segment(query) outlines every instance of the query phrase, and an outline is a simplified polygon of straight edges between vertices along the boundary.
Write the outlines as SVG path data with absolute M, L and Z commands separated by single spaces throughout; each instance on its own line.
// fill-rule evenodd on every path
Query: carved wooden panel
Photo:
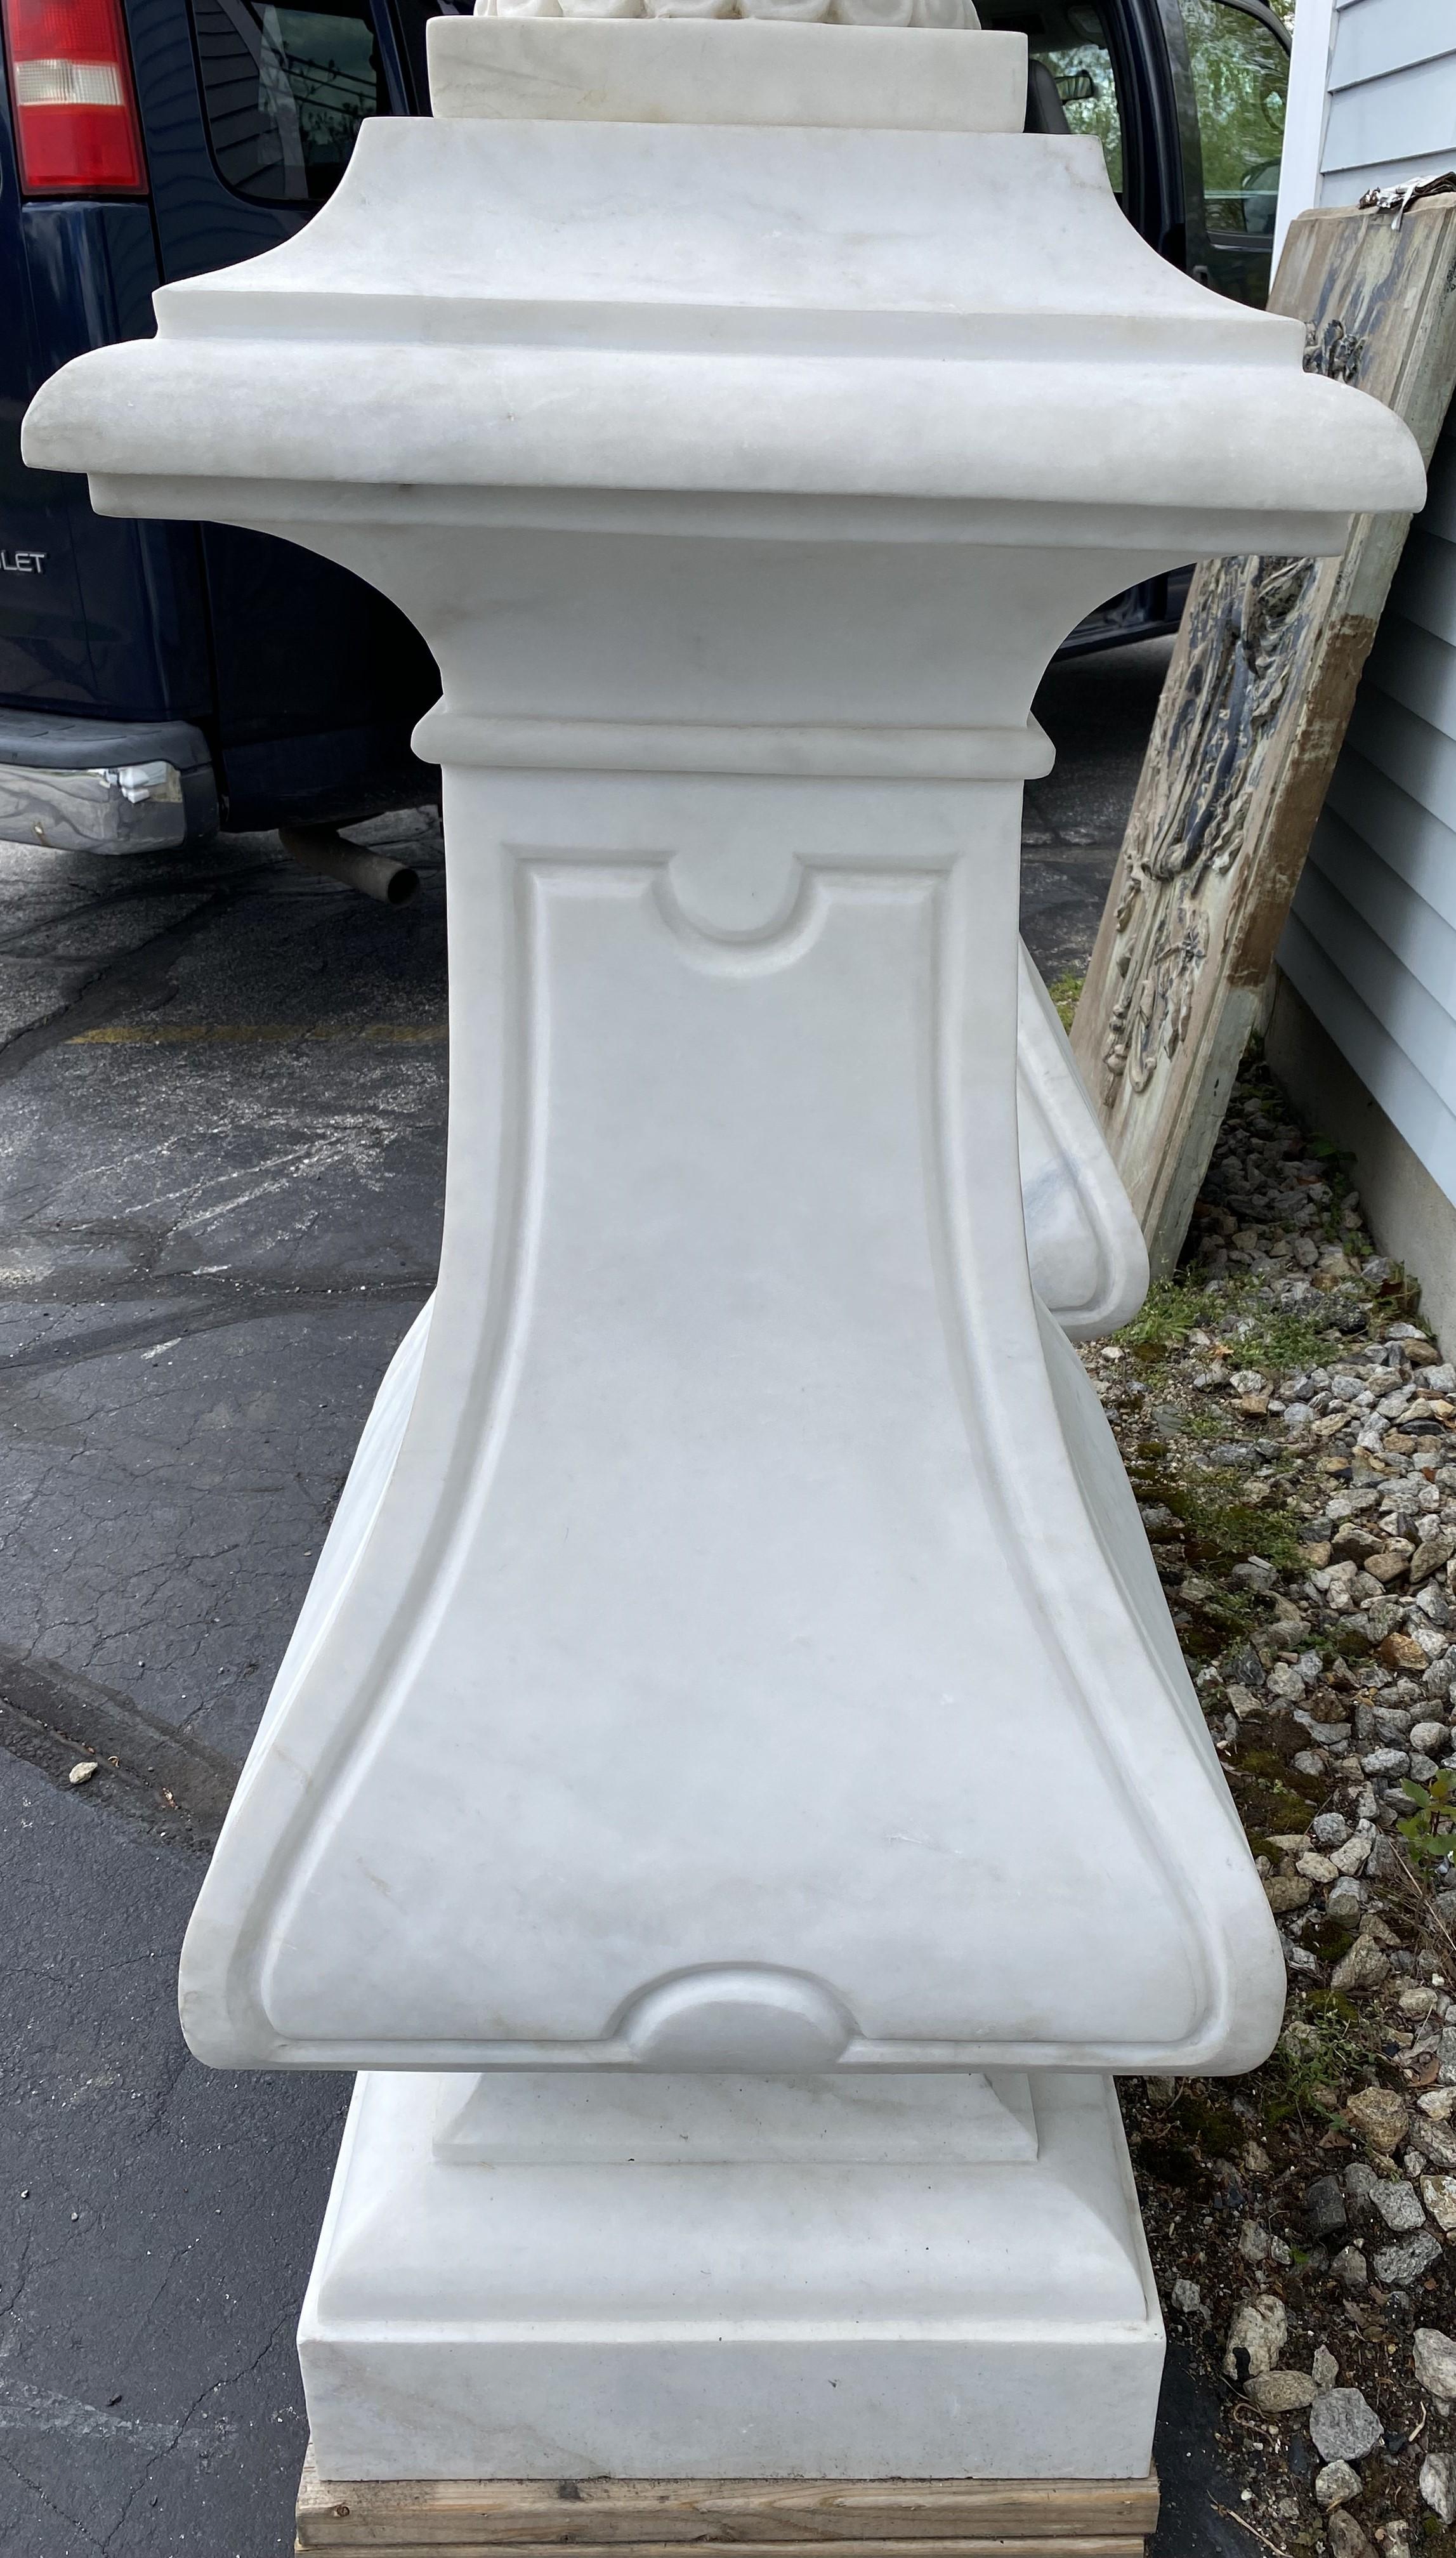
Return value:
M 1237 1066 L 1250 1029 L 1354 702 L 1355 691 L 1407 530 L 1408 517 L 1358 517 L 1344 558 L 1319 560 L 1256 556 L 1206 563 L 1196 571 L 1118 864 L 1074 1026 L 1075 1051 L 1147 1239 L 1154 1276 L 1175 1264 Z M 1306 368 L 1359 385 L 1403 417 L 1429 459 L 1456 384 L 1456 195 L 1437 195 L 1393 221 L 1388 211 L 1320 210 L 1292 225 L 1269 307 L 1306 321 Z

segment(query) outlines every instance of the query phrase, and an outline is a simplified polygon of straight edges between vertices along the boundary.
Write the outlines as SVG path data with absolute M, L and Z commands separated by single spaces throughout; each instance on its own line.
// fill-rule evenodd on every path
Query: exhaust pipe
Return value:
M 287 825 L 279 828 L 281 844 L 293 862 L 310 873 L 330 877 L 364 894 L 395 907 L 408 902 L 418 891 L 419 881 L 416 870 L 384 854 L 356 846 L 345 839 L 336 827 Z

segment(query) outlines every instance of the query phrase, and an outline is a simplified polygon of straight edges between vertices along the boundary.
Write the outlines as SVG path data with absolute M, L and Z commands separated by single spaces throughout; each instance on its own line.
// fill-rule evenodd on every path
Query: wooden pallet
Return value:
M 777 2482 L 771 2481 L 346 2482 L 321 2480 L 311 2450 L 303 2472 L 297 2510 L 297 2551 L 353 2558 L 364 2552 L 394 2552 L 394 2558 L 437 2558 L 440 2552 L 517 2558 L 521 2551 L 567 2549 L 584 2558 L 681 2558 L 686 2544 L 731 2546 L 740 2558 L 800 2558 L 808 2547 L 853 2544 L 844 2558 L 1144 2558 L 1144 2540 L 1156 2523 L 1159 2495 L 1156 2474 L 1134 2481 Z

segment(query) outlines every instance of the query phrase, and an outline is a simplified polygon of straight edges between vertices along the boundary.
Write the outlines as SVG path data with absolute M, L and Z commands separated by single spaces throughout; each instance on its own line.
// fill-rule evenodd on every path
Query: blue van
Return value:
M 152 331 L 156 285 L 255 255 L 295 232 L 338 182 L 365 115 L 426 113 L 425 22 L 445 0 L 1 0 L 6 75 L 0 106 L 0 304 L 10 316 L 0 347 L 0 834 L 70 851 L 153 850 L 205 840 L 218 826 L 332 825 L 432 796 L 436 777 L 410 755 L 410 730 L 439 690 L 425 643 L 387 601 L 347 573 L 287 543 L 229 528 L 105 521 L 91 513 L 83 480 L 26 469 L 19 458 L 19 419 L 40 382 L 84 349 Z M 1029 36 L 1028 128 L 1096 134 L 1127 216 L 1156 249 L 1219 289 L 1257 303 L 1266 292 L 1288 48 L 1279 18 L 1260 0 L 980 0 L 981 23 Z M 1182 583 L 1159 578 L 1114 599 L 1071 636 L 1069 650 L 1175 628 Z

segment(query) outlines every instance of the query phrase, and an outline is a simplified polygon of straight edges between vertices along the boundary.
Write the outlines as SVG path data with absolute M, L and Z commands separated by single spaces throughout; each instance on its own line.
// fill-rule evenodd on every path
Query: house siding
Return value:
M 1278 954 L 1281 968 L 1311 1014 L 1447 1200 L 1456 1204 L 1456 424 L 1449 420 L 1432 465 L 1429 502 L 1412 529 L 1361 686 L 1347 739 Z M 1309 42 L 1328 46 L 1324 118 L 1303 121 L 1305 166 L 1286 170 L 1282 216 L 1306 205 L 1351 203 L 1367 188 L 1430 176 L 1456 166 L 1456 0 L 1343 0 L 1317 29 L 1312 9 Z

